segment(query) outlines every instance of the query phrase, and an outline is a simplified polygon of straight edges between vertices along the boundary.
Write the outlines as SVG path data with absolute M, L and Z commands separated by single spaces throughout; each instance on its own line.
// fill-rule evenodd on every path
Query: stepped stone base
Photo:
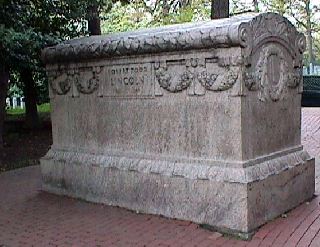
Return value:
M 41 161 L 41 167 L 43 178 L 43 189 L 50 192 L 114 206 L 118 206 L 144 213 L 162 215 L 167 217 L 191 221 L 212 226 L 219 231 L 248 236 L 257 228 L 268 221 L 297 206 L 312 197 L 314 192 L 314 160 L 305 152 L 298 148 L 287 152 L 282 152 L 241 164 L 234 164 L 232 168 L 220 164 L 201 161 L 177 161 L 155 160 L 135 157 L 126 158 L 118 156 L 96 155 L 82 153 L 51 150 Z

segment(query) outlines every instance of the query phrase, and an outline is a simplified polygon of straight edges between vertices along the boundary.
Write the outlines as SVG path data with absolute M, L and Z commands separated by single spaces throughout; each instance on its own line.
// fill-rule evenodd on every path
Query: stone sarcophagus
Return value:
M 300 133 L 302 74 L 302 55 L 305 48 L 305 38 L 284 17 L 271 13 L 253 14 L 206 22 L 179 25 L 104 36 L 89 37 L 70 41 L 44 49 L 43 56 L 49 79 L 52 109 L 53 145 L 41 162 L 44 190 L 80 198 L 90 201 L 123 207 L 145 213 L 156 214 L 210 225 L 222 231 L 247 234 L 252 232 L 261 225 L 298 205 L 314 195 L 314 161 L 302 147 Z

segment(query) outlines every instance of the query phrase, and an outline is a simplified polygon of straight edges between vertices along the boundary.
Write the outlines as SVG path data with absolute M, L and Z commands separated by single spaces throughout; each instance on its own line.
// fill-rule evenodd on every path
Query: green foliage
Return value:
M 278 13 L 288 18 L 299 30 L 304 33 L 306 37 L 310 36 L 312 40 L 311 45 L 311 53 L 309 49 L 304 55 L 304 64 L 308 66 L 310 61 L 311 61 L 311 57 L 317 56 L 319 54 L 320 44 L 319 34 L 320 28 L 320 6 L 312 4 L 312 1 L 308 0 L 261 0 L 266 10 Z M 307 46 L 310 44 L 307 39 Z
M 30 1 L 22 0 L 2 0 L 0 6 L 0 44 L 1 48 L 0 57 L 11 69 L 29 68 L 33 70 L 38 68 L 40 64 L 40 50 L 46 46 L 55 44 L 61 40 L 85 34 L 85 25 L 83 16 L 85 11 L 81 8 L 80 1 L 62 1 L 44 0 L 40 1 L 34 0 Z
M 164 6 L 163 1 L 159 1 L 157 5 L 149 5 L 144 1 L 140 0 L 136 1 L 123 2 L 119 1 L 113 4 L 112 8 L 102 14 L 103 21 L 102 22 L 102 33 L 109 33 L 129 31 L 143 28 L 150 27 L 189 22 L 193 21 L 210 20 L 210 10 L 211 2 L 208 0 L 197 0 L 191 1 L 186 4 L 179 4 L 179 1 L 173 1 L 171 6 L 168 7 L 167 14 L 164 14 Z
M 261 12 L 266 12 L 266 11 L 278 13 L 289 19 L 297 28 L 301 33 L 302 31 L 307 37 L 309 31 L 311 33 L 312 41 L 312 53 L 315 59 L 316 64 L 320 62 L 320 6 L 317 0 L 257 0 L 258 8 Z M 235 13 L 244 12 L 248 11 L 253 10 L 253 5 L 249 1 L 245 0 L 232 0 L 232 5 L 231 12 Z M 304 52 L 304 64 L 308 66 L 309 65 L 310 57 L 311 56 L 310 51 Z
M 39 112 L 48 113 L 51 111 L 51 108 L 49 103 L 45 103 L 37 106 L 38 108 L 38 110 Z
M 193 6 L 187 6 L 185 7 L 180 9 L 178 13 L 175 13 L 171 15 L 169 15 L 165 18 L 164 18 L 162 23 L 165 25 L 173 23 L 182 23 L 191 22 L 193 19 L 194 11 Z
M 0 60 L 6 67 L 10 68 L 12 74 L 10 82 L 12 87 L 13 85 L 22 89 L 23 85 L 19 79 L 19 71 L 26 69 L 32 71 L 33 77 L 36 83 L 39 97 L 37 103 L 48 102 L 48 91 L 47 80 L 41 60 L 41 51 L 44 47 L 56 44 L 62 40 L 68 39 L 87 34 L 86 25 L 86 17 L 87 7 L 90 1 L 78 0 L 64 0 L 60 1 L 54 0 L 0 0 Z
M 6 28 L 2 25 L 0 28 L 0 36 L 2 37 L 1 44 L 3 48 L 0 55 L 7 65 L 9 67 L 13 70 L 17 71 L 23 68 L 34 70 L 40 70 L 40 55 L 41 49 L 48 45 L 57 43 L 57 41 L 55 38 L 49 35 L 45 35 L 41 33 L 37 33 L 31 28 L 24 31 L 17 31 L 12 28 Z
M 42 49 L 47 46 L 52 45 L 64 40 L 80 36 L 87 35 L 86 20 L 90 18 L 89 7 L 95 5 L 101 12 L 103 33 L 110 33 L 134 30 L 143 28 L 195 21 L 210 20 L 211 0 L 157 0 L 153 1 L 145 0 L 123 0 L 119 1 L 107 0 L 94 0 L 90 1 L 84 0 L 0 0 L 0 61 L 11 68 L 11 84 L 21 89 L 23 85 L 19 79 L 19 70 L 27 68 L 33 71 L 33 76 L 36 82 L 39 98 L 37 103 L 48 102 L 48 96 L 47 81 L 40 58 Z M 273 11 L 284 15 L 296 24 L 300 30 L 305 31 L 306 21 L 305 4 L 307 0 L 258 0 L 259 10 L 264 11 Z M 320 61 L 320 35 L 319 8 L 313 6 L 311 10 L 311 18 L 314 43 L 314 52 Z M 242 0 L 231 0 L 231 13 L 253 10 L 252 1 Z
M 109 12 L 102 15 L 103 17 L 102 28 L 102 32 L 105 33 L 123 32 L 124 31 L 135 30 L 141 28 L 152 26 L 150 13 L 143 9 L 141 5 L 137 3 L 133 4 L 123 4 L 119 1 L 114 4 Z
M 252 3 L 247 1 L 248 0 L 231 0 L 230 3 L 230 14 L 233 15 L 240 13 L 254 11 L 254 7 Z
M 211 3 L 210 1 L 202 0 L 195 0 L 190 3 L 190 5 L 185 6 L 181 8 L 176 12 L 174 12 L 165 17 L 161 20 L 160 18 L 160 21 L 161 25 L 174 24 L 190 22 L 208 20 L 210 19 L 210 11 Z
M 18 115 L 25 114 L 25 109 L 18 108 L 14 109 L 12 108 L 10 108 L 6 110 L 6 113 L 10 115 Z

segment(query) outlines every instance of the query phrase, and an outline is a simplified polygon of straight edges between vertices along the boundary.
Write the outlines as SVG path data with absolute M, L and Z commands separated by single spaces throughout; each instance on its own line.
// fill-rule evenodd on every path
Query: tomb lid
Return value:
M 193 23 L 179 24 L 155 28 L 143 29 L 138 31 L 118 33 L 107 35 L 84 37 L 63 42 L 55 46 L 45 48 L 42 53 L 42 60 L 48 64 L 75 62 L 120 56 L 128 56 L 168 52 L 225 47 L 226 48 L 239 46 L 245 50 L 244 56 L 249 56 L 256 46 L 265 40 L 270 40 L 277 41 L 288 47 L 294 56 L 301 55 L 305 49 L 305 39 L 287 19 L 275 13 L 265 13 L 261 14 L 253 13 L 247 13 L 229 18 Z

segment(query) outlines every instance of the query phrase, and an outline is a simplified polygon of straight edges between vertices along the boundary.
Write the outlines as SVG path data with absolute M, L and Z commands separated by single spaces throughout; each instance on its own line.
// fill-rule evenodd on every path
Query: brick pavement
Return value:
M 316 165 L 316 193 L 319 194 L 320 190 L 320 134 L 320 108 L 303 108 L 302 113 L 301 136 L 301 140 L 304 147 L 307 150 L 311 156 L 316 157 L 316 163 L 318 157 L 318 161 L 319 165 Z
M 0 174 L 0 246 L 117 246 L 210 246 L 214 247 L 223 246 L 255 247 L 260 246 L 285 246 L 289 247 L 298 246 L 320 247 L 320 197 L 316 197 L 310 202 L 305 203 L 283 216 L 261 227 L 250 242 L 224 237 L 220 234 L 206 230 L 193 223 L 182 221 L 165 219 L 161 217 L 139 214 L 115 207 L 93 204 L 70 198 L 51 195 L 40 190 L 40 168 L 36 166 L 16 170 Z M 312 155 L 316 156 L 320 154 L 320 109 L 311 108 L 303 110 L 302 121 L 302 142 Z M 319 169 L 317 169 L 316 185 L 318 192 L 319 182 Z
M 302 136 L 301 134 L 302 143 L 304 146 L 312 156 L 315 156 L 320 155 L 320 108 L 303 108 L 302 113 L 302 124 L 301 128 Z

